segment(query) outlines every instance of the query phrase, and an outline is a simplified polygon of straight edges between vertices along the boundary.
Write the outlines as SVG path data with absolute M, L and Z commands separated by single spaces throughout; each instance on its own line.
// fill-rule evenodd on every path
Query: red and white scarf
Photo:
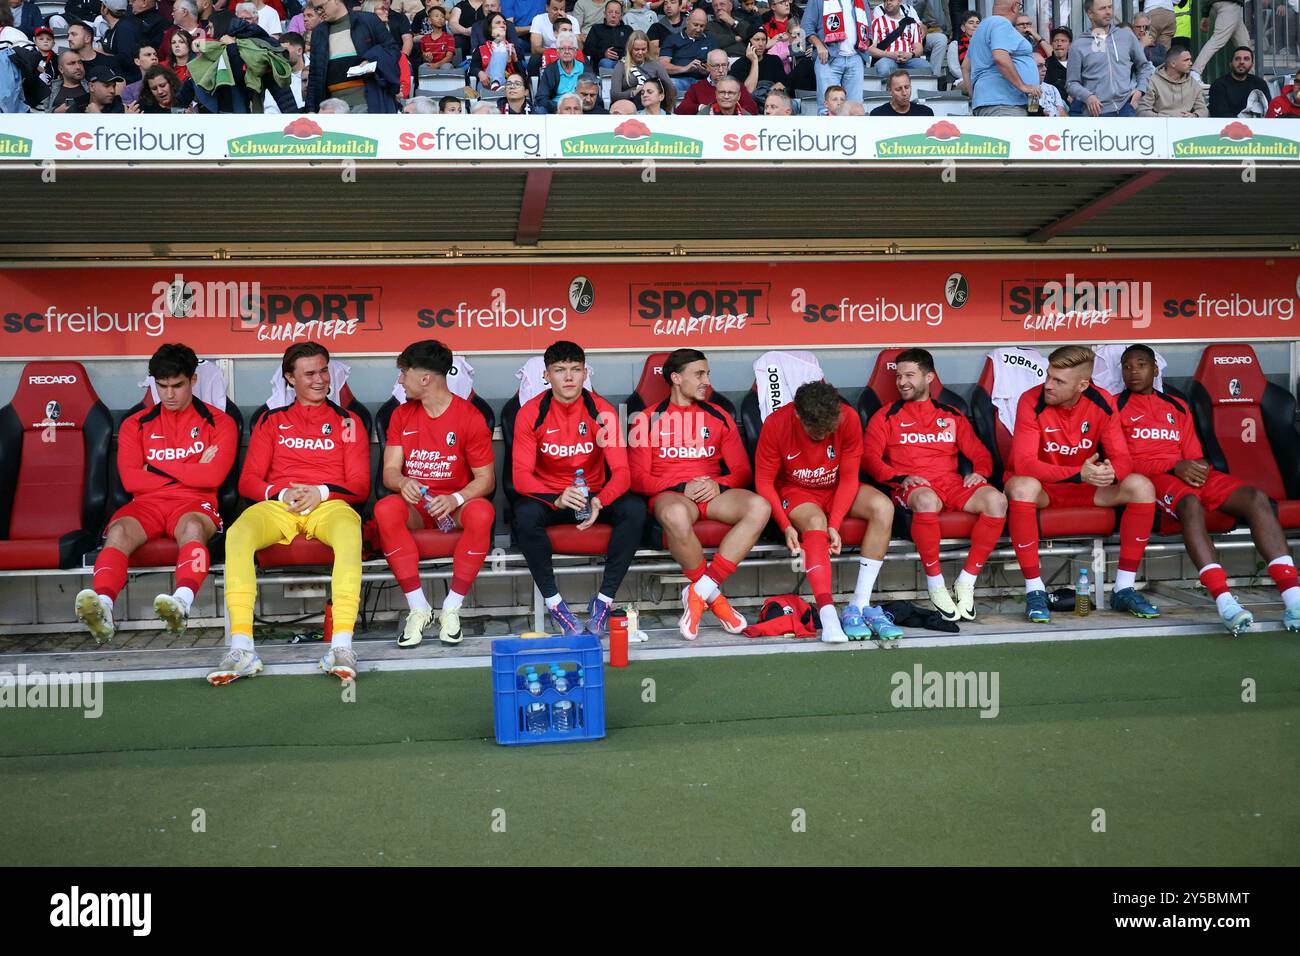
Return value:
M 847 37 L 844 14 L 843 0 L 825 0 L 823 11 L 823 40 L 828 45 L 844 41 Z M 857 38 L 856 49 L 863 50 L 868 48 L 870 18 L 867 12 L 865 0 L 853 0 Z

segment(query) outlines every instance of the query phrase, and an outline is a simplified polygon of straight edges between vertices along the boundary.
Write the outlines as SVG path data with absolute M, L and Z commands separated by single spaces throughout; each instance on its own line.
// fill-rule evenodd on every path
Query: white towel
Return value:
M 194 395 L 205 404 L 220 411 L 225 411 L 227 400 L 227 388 L 225 378 L 221 370 L 215 362 L 200 359 L 196 371 L 197 383 L 194 389 Z M 158 390 L 153 376 L 148 376 L 138 385 L 149 390 L 155 405 L 159 400 Z
M 272 390 L 266 404 L 269 409 L 281 408 L 291 403 L 295 398 L 295 394 L 286 381 L 278 365 L 271 378 Z M 339 396 L 350 374 L 350 366 L 338 359 L 330 359 L 328 366 L 331 382 L 328 400 L 340 405 Z
M 1094 346 L 1096 356 L 1092 377 L 1092 382 L 1099 387 L 1116 396 L 1125 391 L 1120 360 L 1124 350 L 1128 347 L 1127 343 L 1111 343 Z M 1154 386 L 1158 390 L 1163 391 L 1163 372 L 1168 364 L 1160 353 L 1156 350 L 1157 373 Z
M 1024 392 L 1045 382 L 1048 360 L 1035 349 L 1024 347 L 1008 347 L 994 350 L 987 354 L 992 363 L 994 383 L 991 397 L 999 418 L 1009 432 L 1014 433 L 1016 410 L 1020 397 Z
M 473 391 L 474 369 L 464 356 L 457 354 L 453 354 L 453 363 L 447 374 L 447 384 L 450 391 L 455 395 L 464 399 L 468 399 Z M 392 393 L 399 403 L 406 403 L 406 393 L 399 381 L 395 385 Z
M 550 387 L 543 377 L 545 369 L 544 356 L 538 355 L 529 359 L 515 374 L 520 383 L 518 389 L 518 398 L 521 407 L 534 397 Z M 586 367 L 586 376 L 584 386 L 587 390 L 592 390 L 592 384 L 593 370 L 589 363 Z
M 810 351 L 768 351 L 757 358 L 753 364 L 759 399 L 760 412 L 762 422 L 775 410 L 792 401 L 799 387 L 806 383 L 824 380 L 824 374 L 817 359 Z

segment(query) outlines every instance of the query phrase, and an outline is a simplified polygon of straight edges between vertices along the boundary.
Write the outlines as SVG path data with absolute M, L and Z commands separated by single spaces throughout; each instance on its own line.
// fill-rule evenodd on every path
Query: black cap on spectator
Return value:
M 101 65 L 97 64 L 87 71 L 86 78 L 87 82 L 115 83 L 124 79 L 116 68 L 106 64 Z

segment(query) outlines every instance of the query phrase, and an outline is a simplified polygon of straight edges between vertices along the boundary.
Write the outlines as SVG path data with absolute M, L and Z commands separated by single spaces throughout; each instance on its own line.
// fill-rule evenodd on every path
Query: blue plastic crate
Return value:
M 605 736 L 605 718 L 602 647 L 598 638 L 588 635 L 574 637 L 518 638 L 497 639 L 492 642 L 492 665 L 495 733 L 498 744 L 514 745 L 599 739 Z M 541 696 L 533 696 L 525 687 L 520 676 L 530 664 L 541 675 L 546 675 L 553 664 L 567 665 L 566 670 L 584 669 L 583 686 L 572 686 L 565 695 L 557 691 L 549 679 L 542 680 Z M 566 701 L 573 703 L 575 724 L 572 730 L 560 731 L 555 728 L 555 704 Z M 527 707 L 538 702 L 546 706 L 546 728 L 545 732 L 530 732 L 527 722 Z

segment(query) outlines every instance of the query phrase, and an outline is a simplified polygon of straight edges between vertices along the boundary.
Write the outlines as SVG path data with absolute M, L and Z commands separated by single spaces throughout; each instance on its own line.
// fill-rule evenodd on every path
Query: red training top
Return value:
M 136 496 L 158 493 L 214 494 L 231 470 L 238 450 L 239 439 L 234 420 L 223 411 L 213 409 L 195 397 L 187 408 L 171 413 L 160 403 L 130 416 L 121 425 L 118 444 L 118 468 L 124 489 Z M 218 447 L 217 455 L 205 465 L 199 463 L 206 450 L 214 445 Z
M 1140 395 L 1125 391 L 1117 400 L 1118 416 L 1136 472 L 1149 476 L 1169 472 L 1180 460 L 1196 460 L 1205 457 L 1189 411 L 1183 403 L 1159 390 L 1149 395 Z
M 356 505 L 365 502 L 370 490 L 370 457 L 368 436 L 359 417 L 330 401 L 312 407 L 294 400 L 290 405 L 267 412 L 253 428 L 239 484 L 239 494 L 256 501 L 272 499 L 295 483 L 328 486 L 331 499 L 337 498 Z
M 1032 477 L 1046 483 L 1079 480 L 1082 464 L 1095 453 L 1112 464 L 1116 482 L 1126 478 L 1134 469 L 1119 420 L 1114 411 L 1114 398 L 1103 389 L 1090 384 L 1071 408 L 1047 405 L 1041 384 L 1026 391 L 1021 397 L 1018 405 L 1010 471 Z
M 991 474 L 993 465 L 989 451 L 976 435 L 968 419 L 954 406 L 931 399 L 921 401 L 899 401 L 874 413 L 866 429 L 863 463 L 867 472 L 874 480 L 887 484 L 900 484 L 906 477 L 914 475 L 930 481 L 958 474 L 958 453 L 970 460 L 974 472 L 987 478 Z
M 708 401 L 698 401 L 686 406 L 673 405 L 670 399 L 665 399 L 652 409 L 645 409 L 635 415 L 629 429 L 630 460 L 633 490 L 652 495 L 668 490 L 681 491 L 688 482 L 699 477 L 713 478 L 724 489 L 746 487 L 752 478 L 752 469 L 735 422 L 722 408 Z
M 554 506 L 554 498 L 572 484 L 577 469 L 583 469 L 583 478 L 592 496 L 599 495 L 603 505 L 608 505 L 629 489 L 628 455 L 619 431 L 617 413 L 607 401 L 586 389 L 570 404 L 556 400 L 553 391 L 548 389 L 524 404 L 516 416 L 512 455 L 512 473 L 516 491 Z
M 473 479 L 472 468 L 494 464 L 491 437 L 482 413 L 468 400 L 452 394 L 450 405 L 437 417 L 431 416 L 420 401 L 411 400 L 398 407 L 390 418 L 386 439 L 387 447 L 401 447 L 403 454 L 402 475 L 421 480 L 434 495 L 458 492 Z
M 755 490 L 770 503 L 773 517 L 783 532 L 791 524 L 781 502 L 780 487 L 797 486 L 814 489 L 835 488 L 828 520 L 831 528 L 839 529 L 859 489 L 858 473 L 863 452 L 861 430 L 856 412 L 842 405 L 840 419 L 835 431 L 820 441 L 814 441 L 798 418 L 794 405 L 790 402 L 774 411 L 763 424 L 755 456 Z

